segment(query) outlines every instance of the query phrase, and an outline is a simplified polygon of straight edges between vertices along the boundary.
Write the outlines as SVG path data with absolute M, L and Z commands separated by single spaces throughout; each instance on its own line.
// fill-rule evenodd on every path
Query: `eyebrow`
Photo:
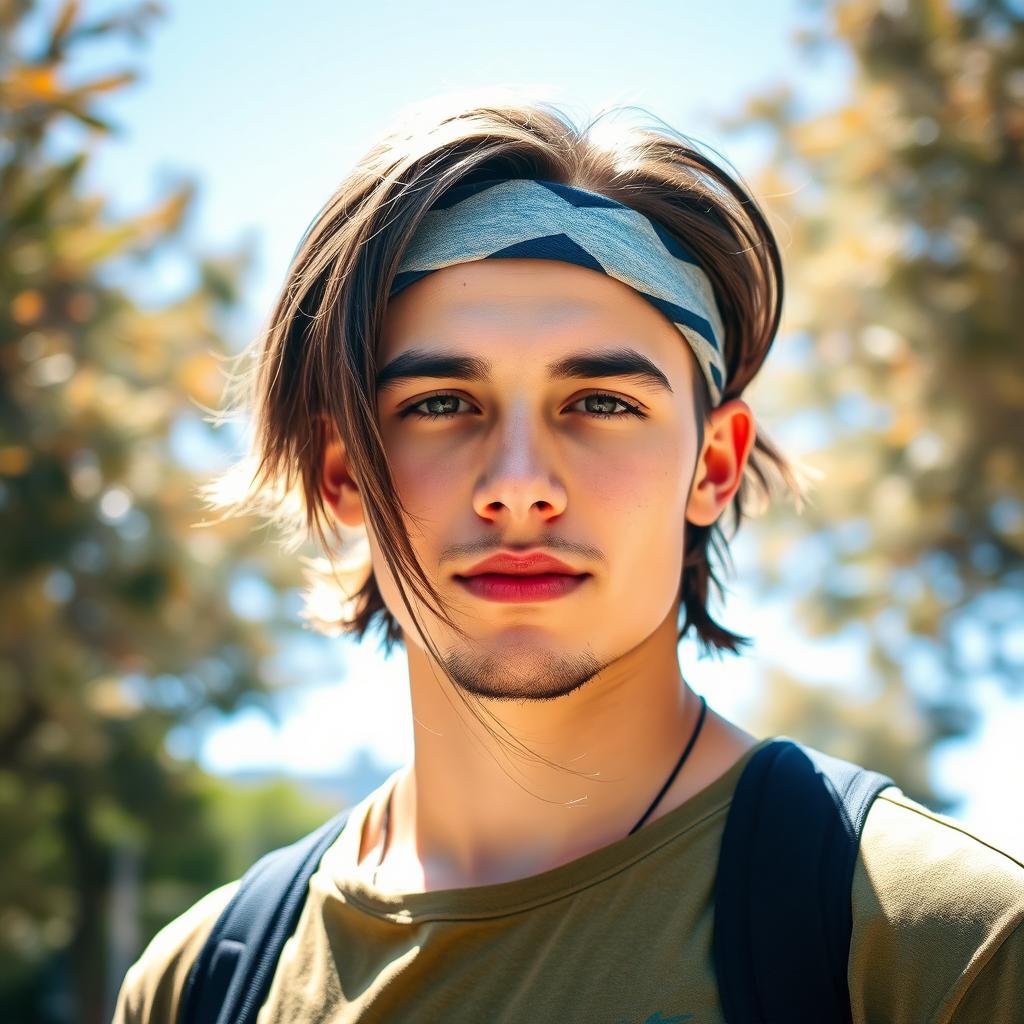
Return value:
M 546 368 L 549 379 L 583 379 L 616 377 L 630 380 L 654 390 L 672 392 L 667 376 L 658 366 L 642 353 L 630 348 L 588 350 L 572 354 L 547 363 Z M 443 378 L 490 383 L 492 364 L 484 358 L 422 349 L 409 349 L 387 364 L 376 376 L 376 389 L 378 393 L 393 387 L 402 381 L 420 378 Z

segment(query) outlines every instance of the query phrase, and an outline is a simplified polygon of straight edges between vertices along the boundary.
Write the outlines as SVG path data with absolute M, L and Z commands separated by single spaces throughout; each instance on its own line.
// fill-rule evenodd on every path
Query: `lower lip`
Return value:
M 456 577 L 457 581 L 472 594 L 486 600 L 503 602 L 522 603 L 544 601 L 563 596 L 576 590 L 590 574 L 575 575 L 557 574 L 520 575 L 486 573 L 469 577 Z

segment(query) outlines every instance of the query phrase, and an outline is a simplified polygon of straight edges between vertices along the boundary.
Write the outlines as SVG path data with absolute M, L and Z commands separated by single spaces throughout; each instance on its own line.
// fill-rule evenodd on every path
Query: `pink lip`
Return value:
M 484 573 L 468 577 L 455 576 L 456 580 L 467 590 L 476 596 L 486 600 L 511 603 L 528 603 L 550 600 L 570 593 L 578 588 L 591 574 L 574 575 L 547 573 L 531 575 L 518 575 L 494 573 Z
M 485 559 L 459 575 L 466 577 L 482 574 L 521 574 L 525 575 L 544 574 L 556 574 L 579 575 L 579 570 L 541 551 L 535 551 L 527 554 L 514 554 L 510 552 L 499 552 Z

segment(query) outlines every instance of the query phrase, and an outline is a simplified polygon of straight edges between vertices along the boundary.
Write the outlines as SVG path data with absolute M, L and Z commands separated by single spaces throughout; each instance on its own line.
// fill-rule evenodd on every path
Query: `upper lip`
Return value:
M 545 573 L 552 573 L 574 575 L 583 575 L 584 573 L 547 554 L 537 553 L 518 555 L 503 552 L 495 554 L 457 575 L 472 576 L 487 573 L 496 573 L 514 575 L 535 575 Z

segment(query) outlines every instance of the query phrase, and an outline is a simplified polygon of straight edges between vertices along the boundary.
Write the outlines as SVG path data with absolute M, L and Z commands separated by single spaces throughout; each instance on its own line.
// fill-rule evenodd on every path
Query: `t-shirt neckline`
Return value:
M 322 859 L 319 872 L 326 875 L 335 896 L 373 916 L 397 922 L 497 917 L 519 912 L 569 895 L 616 875 L 729 805 L 743 769 L 757 752 L 778 738 L 773 736 L 762 739 L 744 753 L 729 769 L 685 802 L 633 833 L 563 864 L 534 875 L 503 882 L 426 892 L 394 893 L 379 889 L 363 874 L 344 868 L 356 863 L 365 817 L 382 792 L 388 792 L 402 768 L 397 770 L 385 782 L 354 807 L 341 834 Z

